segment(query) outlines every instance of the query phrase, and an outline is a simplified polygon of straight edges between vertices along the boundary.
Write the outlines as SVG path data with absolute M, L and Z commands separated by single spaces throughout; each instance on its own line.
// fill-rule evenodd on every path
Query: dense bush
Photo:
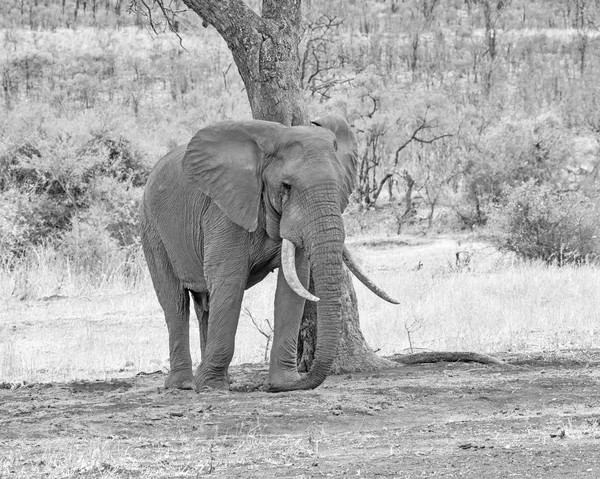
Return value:
M 145 184 L 149 169 L 142 160 L 139 153 L 134 150 L 130 141 L 120 135 L 115 137 L 111 131 L 92 131 L 92 138 L 83 146 L 78 156 L 90 156 L 98 160 L 83 173 L 83 180 L 88 184 L 96 179 L 105 177 L 112 178 L 120 182 L 127 182 L 136 188 Z
M 547 184 L 539 184 L 531 181 L 514 189 L 507 194 L 503 205 L 496 208 L 494 214 L 494 221 L 497 233 L 494 238 L 496 244 L 501 250 L 515 252 L 519 257 L 530 260 L 541 260 L 547 263 L 560 265 L 596 262 L 600 254 L 600 206 L 577 191 L 561 192 Z
M 0 257 L 4 263 L 25 256 L 30 248 L 40 245 L 54 245 L 68 256 L 82 258 L 85 269 L 94 265 L 94 251 L 104 251 L 137 243 L 137 214 L 142 191 L 149 169 L 140 152 L 131 142 L 122 136 L 116 127 L 98 125 L 93 121 L 75 127 L 72 120 L 64 119 L 60 129 L 42 122 L 34 132 L 27 131 L 8 139 L 0 155 Z M 90 248 L 89 255 L 83 255 L 82 248 L 86 243 Z M 84 258 L 91 255 L 90 261 Z

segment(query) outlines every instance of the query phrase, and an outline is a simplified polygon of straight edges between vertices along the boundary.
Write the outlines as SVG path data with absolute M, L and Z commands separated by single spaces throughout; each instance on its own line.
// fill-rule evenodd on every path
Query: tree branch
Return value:
M 386 358 L 397 363 L 408 364 L 417 364 L 439 362 L 476 362 L 484 364 L 502 366 L 508 366 L 506 363 L 491 356 L 472 352 L 430 352 L 425 352 L 409 354 L 405 355 L 401 354 L 395 354 Z
M 169 6 L 165 6 L 164 0 L 130 0 L 128 12 L 132 12 L 137 11 L 147 18 L 148 20 L 149 27 L 155 35 L 159 34 L 157 27 L 161 23 L 156 21 L 153 15 L 154 6 L 156 5 L 160 11 L 166 23 L 168 30 L 174 33 L 178 37 L 180 45 L 183 49 L 183 41 L 174 22 L 175 15 L 186 10 L 174 10 Z M 166 30 L 165 28 L 161 28 L 162 32 Z
M 373 109 L 370 114 L 369 112 L 366 116 L 369 118 L 373 118 L 371 117 L 376 113 L 379 108 L 378 102 L 379 100 L 380 99 L 373 97 L 369 92 L 366 96 L 373 101 Z
M 375 202 L 380 194 L 386 182 L 392 178 L 393 177 L 393 173 L 387 173 L 382 179 L 379 183 L 378 187 L 374 193 L 373 194 L 373 202 Z
M 434 127 L 428 123 L 427 118 L 427 114 L 429 110 L 429 107 L 427 107 L 425 113 L 421 118 L 421 122 L 414 130 L 409 138 L 402 144 L 397 148 L 395 153 L 394 160 L 394 166 L 396 167 L 399 162 L 399 155 L 411 142 L 415 141 L 422 144 L 431 144 L 441 139 L 454 136 L 454 133 L 449 133 L 436 136 L 432 138 L 427 139 L 423 138 L 417 136 L 419 132 L 429 129 Z

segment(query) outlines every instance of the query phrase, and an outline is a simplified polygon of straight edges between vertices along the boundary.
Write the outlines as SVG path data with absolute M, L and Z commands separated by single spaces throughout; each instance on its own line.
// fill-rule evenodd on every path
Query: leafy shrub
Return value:
M 514 252 L 521 258 L 532 260 L 536 259 L 560 265 L 571 264 L 579 264 L 596 260 L 600 251 L 600 209 L 597 204 L 579 192 L 560 192 L 546 184 L 539 185 L 531 181 L 511 190 L 506 196 L 504 205 L 496 208 L 493 214 L 493 224 L 500 231 L 494 235 L 494 241 L 501 250 Z
M 118 122 L 112 125 L 92 115 L 80 115 L 55 121 L 46 121 L 43 110 L 38 116 L 38 126 L 28 134 L 24 126 L 4 138 L 0 138 L 0 260 L 5 264 L 11 264 L 13 260 L 24 257 L 31 248 L 41 245 L 55 246 L 60 249 L 60 243 L 69 240 L 72 228 L 79 228 L 74 237 L 81 238 L 82 232 L 96 230 L 99 236 L 107 235 L 118 247 L 136 245 L 138 241 L 137 217 L 142 190 L 150 168 L 142 161 L 143 156 L 137 147 L 120 133 Z M 73 244 L 69 254 L 88 244 L 92 258 L 98 252 L 112 250 L 110 243 L 96 244 L 79 240 Z M 90 269 L 96 262 L 93 258 L 84 265 L 84 269 Z M 78 256 L 86 256 L 80 251 Z
M 145 264 L 142 258 L 141 246 L 137 240 L 126 246 L 117 239 L 111 230 L 111 224 L 113 220 L 102 211 L 102 207 L 93 206 L 81 219 L 77 217 L 73 219 L 71 228 L 63 233 L 55 246 L 60 258 L 66 262 L 69 270 L 72 274 L 86 276 L 91 283 L 99 285 L 116 277 L 126 278 L 135 282 L 139 281 L 145 273 Z
M 11 189 L 2 193 L 0 197 L 0 260 L 4 263 L 10 263 L 12 259 L 21 257 L 33 246 L 51 242 L 58 238 L 60 232 L 66 230 L 70 224 L 70 214 L 61 204 L 46 195 L 40 196 L 32 195 L 26 190 Z
M 97 131 L 92 133 L 92 137 L 83 147 L 79 153 L 83 156 L 90 156 L 98 160 L 84 173 L 84 180 L 88 182 L 96 177 L 109 177 L 114 178 L 121 182 L 130 182 L 135 187 L 139 187 L 144 185 L 148 175 L 149 169 L 142 161 L 140 153 L 133 148 L 130 141 L 121 136 L 115 136 L 109 131 Z
M 502 199 L 504 192 L 530 181 L 560 184 L 566 182 L 564 166 L 570 154 L 564 136 L 565 129 L 559 118 L 551 114 L 544 114 L 535 118 L 519 119 L 508 117 L 501 118 L 482 135 L 474 136 L 465 135 L 463 146 L 467 145 L 465 157 L 461 163 L 462 169 L 461 180 L 456 194 L 452 195 L 451 204 L 467 228 L 485 225 L 488 220 L 488 208 Z
M 139 242 L 138 215 L 143 192 L 143 188 L 128 187 L 112 178 L 103 178 L 97 179 L 90 197 L 91 205 L 88 210 L 79 214 L 79 219 L 88 223 L 101 223 L 111 237 L 117 241 L 120 246 L 128 246 L 140 243 Z
M 35 158 L 41 158 L 41 152 L 34 146 L 27 142 L 12 149 L 0 156 L 0 192 L 4 191 L 13 185 L 19 187 L 39 184 L 41 180 L 37 170 L 29 163 Z
M 74 219 L 72 227 L 62 235 L 60 246 L 60 250 L 63 255 L 69 262 L 71 268 L 77 273 L 92 273 L 101 272 L 107 269 L 105 263 L 118 253 L 118 245 L 116 240 L 110 237 L 101 223 L 84 222 Z

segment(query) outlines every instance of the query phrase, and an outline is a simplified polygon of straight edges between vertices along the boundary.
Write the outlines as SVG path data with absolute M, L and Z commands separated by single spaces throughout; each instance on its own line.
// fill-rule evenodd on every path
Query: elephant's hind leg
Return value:
M 170 371 L 164 386 L 168 388 L 193 389 L 193 376 L 189 337 L 189 294 L 176 276 L 163 245 L 157 234 L 153 234 L 142 223 L 142 243 L 144 252 L 149 268 L 153 284 L 160 304 L 164 312 L 168 329 L 169 341 Z
M 170 292 L 166 301 L 160 301 L 164 310 L 168 329 L 169 344 L 170 371 L 165 383 L 165 387 L 169 388 L 188 389 L 193 389 L 193 376 L 191 355 L 190 351 L 189 328 L 189 296 L 187 291 L 183 288 L 179 288 Z

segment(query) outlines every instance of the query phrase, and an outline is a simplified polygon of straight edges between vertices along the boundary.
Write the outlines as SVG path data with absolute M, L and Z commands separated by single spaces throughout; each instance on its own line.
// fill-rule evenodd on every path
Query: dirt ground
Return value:
M 126 380 L 47 384 L 3 385 L 0 391 L 0 478 L 27 477 L 266 477 L 450 477 L 483 478 L 525 477 L 600 478 L 600 350 L 552 355 L 525 356 L 505 355 L 508 367 L 488 366 L 470 363 L 443 363 L 406 366 L 374 374 L 356 374 L 330 377 L 317 390 L 270 395 L 252 387 L 267 375 L 264 365 L 244 365 L 232 369 L 235 390 L 228 393 L 163 390 L 164 373 L 141 374 Z

